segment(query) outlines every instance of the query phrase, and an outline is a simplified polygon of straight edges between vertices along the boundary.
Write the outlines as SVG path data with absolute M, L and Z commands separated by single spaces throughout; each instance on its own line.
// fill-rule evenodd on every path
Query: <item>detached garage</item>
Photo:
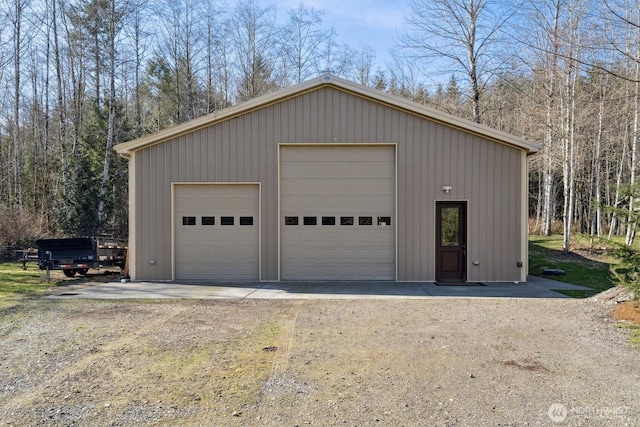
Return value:
M 329 75 L 318 78 L 115 147 L 119 154 L 129 159 L 130 209 L 129 263 L 132 280 L 219 281 L 337 280 L 438 281 L 525 281 L 527 269 L 527 155 L 538 150 L 537 144 Z

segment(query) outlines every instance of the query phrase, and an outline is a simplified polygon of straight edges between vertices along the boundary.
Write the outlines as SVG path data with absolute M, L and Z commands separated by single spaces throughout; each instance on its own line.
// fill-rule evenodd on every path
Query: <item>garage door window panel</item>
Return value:
M 254 225 L 254 218 L 251 216 L 241 216 L 239 220 L 240 225 L 243 226 L 250 226 Z
M 391 224 L 391 217 L 385 216 L 379 216 L 377 219 L 377 224 L 380 226 L 390 226 Z
M 289 216 L 285 217 L 285 225 L 290 226 L 295 226 L 299 225 L 299 217 L 295 216 Z
M 309 217 L 305 216 L 303 222 L 304 225 L 309 226 L 313 225 L 317 225 L 317 217 Z
M 234 217 L 232 216 L 222 216 L 220 221 L 221 225 L 225 226 L 233 226 L 234 224 Z
M 201 224 L 204 226 L 211 226 L 215 225 L 215 217 L 213 216 L 203 216 L 201 219 Z
M 341 217 L 340 221 L 340 225 L 345 226 L 350 226 L 354 225 L 354 217 Z
M 365 216 L 366 217 L 359 217 L 359 225 L 364 226 L 369 226 L 373 224 L 373 222 L 372 217 L 368 216 L 369 217 Z
M 196 217 L 194 216 L 183 216 L 182 219 L 182 225 L 187 226 L 195 226 L 196 224 Z
M 326 226 L 329 225 L 335 225 L 336 223 L 335 217 L 323 216 L 322 219 L 322 225 Z

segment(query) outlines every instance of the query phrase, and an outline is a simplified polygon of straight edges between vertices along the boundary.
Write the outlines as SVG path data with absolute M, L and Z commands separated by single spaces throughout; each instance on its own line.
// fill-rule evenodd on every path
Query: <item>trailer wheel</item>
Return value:
M 83 276 L 87 275 L 88 269 L 80 269 L 76 271 L 79 272 L 77 273 Z
M 76 272 L 76 270 L 74 269 L 70 269 L 68 270 L 63 270 L 63 272 L 66 277 L 73 278 L 75 276 Z

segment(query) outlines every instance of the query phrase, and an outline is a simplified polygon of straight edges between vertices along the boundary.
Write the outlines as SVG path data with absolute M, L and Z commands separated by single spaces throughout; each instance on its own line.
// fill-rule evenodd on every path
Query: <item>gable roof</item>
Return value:
M 116 145 L 114 149 L 123 157 L 129 157 L 133 152 L 212 125 L 268 106 L 299 95 L 325 87 L 331 87 L 405 112 L 432 121 L 466 132 L 525 150 L 530 154 L 539 151 L 540 147 L 538 144 L 493 128 L 463 119 L 385 92 L 379 91 L 329 74 L 325 74 L 314 79 L 258 97 L 253 99 L 212 113 L 140 138 Z

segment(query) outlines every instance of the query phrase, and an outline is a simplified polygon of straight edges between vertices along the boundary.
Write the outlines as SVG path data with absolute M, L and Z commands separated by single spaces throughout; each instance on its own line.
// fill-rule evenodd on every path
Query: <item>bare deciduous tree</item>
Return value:
M 22 174 L 22 151 L 21 128 L 21 106 L 22 87 L 23 83 L 22 78 L 22 58 L 24 54 L 24 40 L 23 27 L 24 11 L 28 4 L 28 0 L 17 0 L 7 12 L 12 30 L 13 54 L 13 121 L 11 129 L 13 144 L 13 187 L 11 197 L 13 203 L 21 210 L 23 201 Z
M 321 48 L 321 58 L 318 63 L 318 73 L 331 73 L 341 77 L 347 77 L 352 66 L 352 50 L 347 44 L 341 44 L 336 41 L 336 35 L 333 28 Z
M 238 79 L 238 94 L 241 101 L 251 99 L 276 89 L 273 73 L 277 48 L 280 41 L 280 31 L 275 21 L 276 16 L 274 7 L 261 7 L 259 0 L 240 0 L 236 6 L 232 20 L 234 30 L 234 44 L 239 74 Z
M 287 68 L 290 68 L 292 76 L 290 80 L 294 83 L 299 83 L 308 79 L 317 72 L 317 65 L 321 55 L 321 47 L 331 36 L 331 31 L 321 28 L 323 12 L 315 9 L 313 7 L 309 8 L 300 3 L 298 7 L 289 11 L 289 20 L 284 30 L 283 47 L 283 52 L 288 64 Z
M 472 103 L 474 121 L 481 123 L 481 95 L 484 88 L 496 72 L 502 67 L 501 34 L 510 19 L 518 8 L 517 3 L 501 4 L 497 1 L 487 0 L 411 0 L 411 13 L 406 17 L 409 30 L 402 38 L 400 44 L 406 54 L 412 58 L 431 61 L 440 60 L 447 72 L 456 71 L 463 75 L 469 86 L 469 92 Z
M 369 86 L 372 82 L 374 69 L 375 51 L 371 46 L 366 45 L 362 45 L 356 52 L 354 64 L 353 79 L 362 85 Z

